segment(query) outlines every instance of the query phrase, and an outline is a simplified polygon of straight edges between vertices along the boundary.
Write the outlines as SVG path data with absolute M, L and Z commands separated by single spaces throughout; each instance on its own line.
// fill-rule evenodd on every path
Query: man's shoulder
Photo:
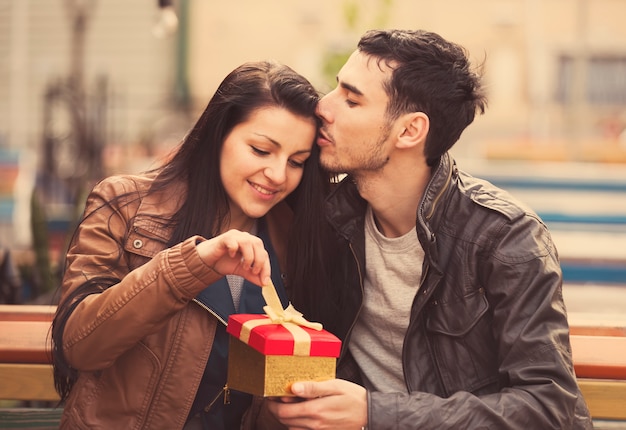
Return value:
M 498 216 L 504 217 L 509 221 L 514 221 L 529 215 L 536 218 L 536 213 L 526 204 L 514 196 L 509 192 L 496 186 L 490 182 L 484 179 L 476 177 L 459 170 L 459 179 L 457 183 L 458 192 L 467 201 L 476 206 L 477 210 L 485 211 L 487 213 L 491 212 Z

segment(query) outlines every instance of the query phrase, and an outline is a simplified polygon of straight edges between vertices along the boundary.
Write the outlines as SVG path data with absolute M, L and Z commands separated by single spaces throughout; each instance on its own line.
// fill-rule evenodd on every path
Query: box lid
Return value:
M 341 341 L 331 333 L 323 329 L 319 331 L 311 328 L 300 326 L 290 323 L 277 324 L 272 322 L 267 315 L 257 314 L 234 314 L 229 317 L 227 328 L 228 333 L 265 355 L 303 355 L 333 357 L 339 357 L 341 348 Z M 307 353 L 297 353 L 293 326 L 297 327 L 297 332 L 301 333 L 310 346 Z

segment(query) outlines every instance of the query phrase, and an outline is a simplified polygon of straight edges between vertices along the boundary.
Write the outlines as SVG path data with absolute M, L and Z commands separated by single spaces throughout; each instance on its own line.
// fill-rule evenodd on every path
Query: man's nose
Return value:
M 327 123 L 330 119 L 329 111 L 328 106 L 328 100 L 329 94 L 326 95 L 320 99 L 316 107 L 316 115 L 321 119 Z

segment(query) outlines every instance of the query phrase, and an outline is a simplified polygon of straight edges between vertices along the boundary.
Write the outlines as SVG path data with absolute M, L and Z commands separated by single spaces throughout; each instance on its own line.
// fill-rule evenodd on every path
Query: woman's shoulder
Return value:
M 119 207 L 137 206 L 136 210 L 140 212 L 153 213 L 163 216 L 174 213 L 181 205 L 186 197 L 186 188 L 184 184 L 177 181 L 155 183 L 158 174 L 150 172 L 151 173 L 134 175 L 126 174 L 109 176 L 96 184 L 91 193 L 91 197 Z
M 100 180 L 93 188 L 92 192 L 109 194 L 112 197 L 129 193 L 144 192 L 148 191 L 154 181 L 155 175 L 149 174 L 141 174 L 137 175 L 125 174 L 121 174 L 117 175 L 113 175 Z

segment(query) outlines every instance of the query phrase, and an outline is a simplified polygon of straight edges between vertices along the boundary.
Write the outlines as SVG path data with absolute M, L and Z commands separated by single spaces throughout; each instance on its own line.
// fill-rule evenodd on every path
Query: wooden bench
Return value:
M 59 399 L 54 387 L 50 353 L 47 346 L 49 342 L 51 323 L 56 308 L 52 306 L 32 305 L 0 305 L 0 382 L 0 400 L 4 400 L 4 407 L 0 408 L 0 429 L 58 429 L 62 408 L 52 407 L 41 407 L 41 404 L 56 405 Z M 29 407 L 24 407 L 24 402 L 28 402 Z
M 0 395 L 0 399 L 58 401 L 59 397 L 54 389 L 48 346 L 50 334 L 50 324 L 54 311 L 53 306 L 0 305 Z M 595 325 L 574 322 L 571 327 L 571 340 L 575 369 L 581 389 L 595 420 L 626 420 L 626 325 L 620 321 L 615 324 Z M 15 413 L 0 408 L 0 429 L 4 428 L 2 422 L 24 414 L 36 417 L 37 413 L 46 414 L 51 412 L 45 410 L 38 412 L 34 410 L 30 412 L 22 410 Z M 58 421 L 61 411 L 59 407 L 50 419 Z
M 594 418 L 617 420 L 626 420 L 626 323 L 621 320 L 613 323 L 607 322 L 601 325 L 582 322 L 571 322 L 570 335 L 575 371 L 583 394 Z
M 50 354 L 47 347 L 50 334 L 51 323 L 55 310 L 54 306 L 26 305 L 0 305 L 0 379 L 4 382 L 0 387 L 0 399 L 58 401 L 59 397 L 54 389 Z

